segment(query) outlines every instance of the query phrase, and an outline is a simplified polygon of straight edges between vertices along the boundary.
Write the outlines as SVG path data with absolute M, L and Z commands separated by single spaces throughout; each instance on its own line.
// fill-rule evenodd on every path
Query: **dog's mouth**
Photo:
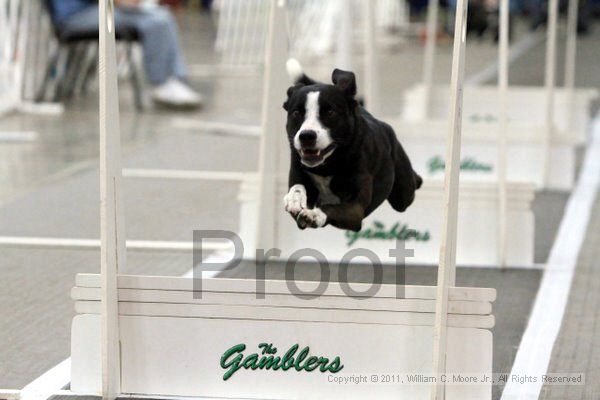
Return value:
M 328 156 L 332 154 L 336 147 L 336 144 L 331 144 L 324 149 L 310 148 L 301 148 L 299 152 L 302 158 L 302 162 L 306 165 L 310 166 L 314 166 L 318 165 L 324 161 Z

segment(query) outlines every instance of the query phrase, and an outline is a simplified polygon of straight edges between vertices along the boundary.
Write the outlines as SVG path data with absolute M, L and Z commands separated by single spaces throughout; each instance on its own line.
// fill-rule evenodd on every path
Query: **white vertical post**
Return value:
M 340 15 L 337 42 L 336 63 L 335 67 L 344 70 L 352 70 L 352 24 L 351 1 L 347 0 L 338 0 L 339 4 Z
M 17 35 L 19 3 L 15 0 L 0 0 L 0 91 L 0 115 L 13 110 L 17 105 L 17 88 L 15 80 L 15 71 L 16 67 L 15 58 L 18 34 Z
M 17 54 L 14 79 L 16 100 L 20 105 L 23 101 L 24 79 L 27 63 L 27 41 L 31 32 L 29 28 L 29 18 L 31 3 L 27 1 L 21 3 L 21 8 L 18 20 L 17 28 L 18 40 L 16 44 Z
M 0 38 L 4 38 L 0 42 L 0 117 L 9 109 L 10 105 L 9 80 L 8 47 L 8 43 L 10 39 L 8 28 L 8 16 L 6 12 L 6 0 L 0 0 Z
M 101 293 L 101 314 L 102 396 L 105 400 L 115 399 L 120 393 L 120 377 L 121 373 L 118 308 L 117 276 L 120 268 L 124 268 L 126 260 L 123 208 L 120 189 L 121 183 L 119 107 L 116 65 L 116 51 L 114 21 L 114 0 L 101 0 L 99 21 L 100 35 L 99 83 L 100 87 L 100 163 L 101 277 L 102 284 Z
M 10 35 L 11 40 L 10 42 L 11 56 L 15 56 L 18 40 L 18 35 L 20 4 L 20 0 L 11 0 L 8 7 L 9 15 L 8 14 Z
M 376 8 L 376 0 L 365 0 L 365 31 L 366 35 L 365 40 L 365 81 L 364 79 L 366 104 L 370 112 L 376 115 L 379 111 L 378 68 L 376 33 L 376 18 L 375 14 Z
M 568 113 L 568 127 L 573 128 L 574 109 L 575 75 L 576 62 L 577 40 L 578 7 L 578 0 L 569 0 L 567 23 L 567 30 L 565 58 L 564 86 L 566 90 Z
M 436 309 L 433 344 L 433 373 L 439 375 L 446 372 L 447 323 L 448 305 L 448 287 L 455 286 L 456 268 L 456 252 L 460 159 L 463 95 L 464 67 L 466 36 L 467 10 L 467 0 L 458 0 L 456 9 L 451 82 L 449 127 L 446 153 L 447 167 L 445 171 L 444 206 L 444 216 L 440 252 L 436 298 Z M 431 386 L 431 400 L 443 400 L 445 396 L 445 384 L 438 382 Z
M 545 127 L 545 132 L 543 150 L 543 182 L 545 187 L 548 182 L 550 163 L 550 154 L 554 128 L 554 122 L 553 118 L 554 110 L 555 75 L 556 71 L 556 39 L 558 8 L 558 0 L 549 0 L 548 11 L 547 33 L 545 75 L 546 104 Z
M 271 0 L 266 49 L 262 106 L 262 133 L 260 142 L 259 175 L 260 179 L 258 208 L 257 213 L 257 235 L 256 248 L 271 248 L 276 246 L 276 213 L 281 210 L 281 201 L 278 197 L 278 183 L 280 175 L 280 158 L 284 153 L 286 137 L 285 131 L 286 117 L 282 107 L 289 81 L 285 66 L 288 54 L 288 44 L 285 8 L 286 4 L 285 0 Z
M 437 32 L 439 0 L 429 0 L 427 12 L 426 29 L 426 37 L 424 59 L 423 74 L 424 96 L 423 100 L 424 114 L 425 119 L 429 115 L 429 111 L 432 93 L 433 93 L 433 76 L 435 61 L 435 55 Z
M 498 84 L 500 104 L 499 116 L 498 149 L 497 171 L 498 181 L 498 228 L 498 263 L 500 267 L 505 267 L 507 263 L 506 259 L 507 241 L 507 174 L 506 169 L 507 147 L 508 119 L 508 84 L 509 76 L 508 71 L 509 65 L 508 61 L 509 49 L 509 0 L 500 0 L 500 29 L 499 52 L 499 69 Z

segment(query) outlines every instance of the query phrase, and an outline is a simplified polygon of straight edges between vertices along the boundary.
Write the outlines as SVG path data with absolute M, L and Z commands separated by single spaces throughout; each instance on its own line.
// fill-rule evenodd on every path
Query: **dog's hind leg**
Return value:
M 396 211 L 403 212 L 411 205 L 414 200 L 415 196 L 414 190 L 407 189 L 406 185 L 402 184 L 399 180 L 395 181 L 395 182 L 391 192 L 387 199 L 390 204 Z
M 422 186 L 422 178 L 412 170 L 410 164 L 407 166 L 405 162 L 395 161 L 395 172 L 394 183 L 391 191 L 387 199 L 391 206 L 396 210 L 403 213 L 413 202 L 415 197 L 415 191 Z

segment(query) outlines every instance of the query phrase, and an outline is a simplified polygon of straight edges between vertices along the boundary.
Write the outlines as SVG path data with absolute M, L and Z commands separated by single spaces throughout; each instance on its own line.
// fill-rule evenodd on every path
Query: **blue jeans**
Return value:
M 179 41 L 177 25 L 169 10 L 161 7 L 151 8 L 115 8 L 115 25 L 118 30 L 119 26 L 135 28 L 139 33 L 143 52 L 144 66 L 147 77 L 151 84 L 158 85 L 165 83 L 171 77 L 186 79 L 187 72 Z M 64 31 L 75 33 L 81 31 L 88 31 L 93 28 L 98 29 L 99 11 L 98 6 L 90 6 L 90 7 L 72 16 L 60 26 Z

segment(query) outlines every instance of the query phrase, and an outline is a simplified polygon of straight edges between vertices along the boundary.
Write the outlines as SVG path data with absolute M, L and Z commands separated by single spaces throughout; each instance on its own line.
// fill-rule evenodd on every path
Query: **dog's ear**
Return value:
M 306 85 L 299 83 L 293 86 L 289 87 L 287 91 L 287 99 L 283 104 L 283 108 L 287 111 L 288 111 L 289 105 L 289 100 L 295 91 L 304 86 Z
M 357 91 L 355 74 L 352 72 L 335 69 L 332 74 L 332 80 L 333 84 L 337 87 L 343 92 L 346 97 L 352 98 L 355 96 Z

